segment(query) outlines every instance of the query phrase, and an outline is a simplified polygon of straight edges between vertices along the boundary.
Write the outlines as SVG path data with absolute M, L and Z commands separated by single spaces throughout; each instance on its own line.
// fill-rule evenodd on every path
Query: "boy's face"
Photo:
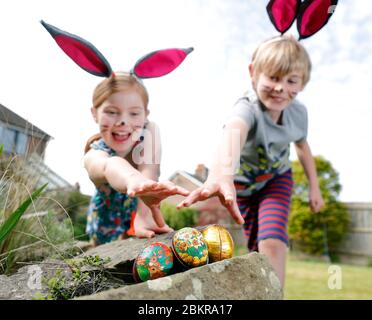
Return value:
M 259 99 L 264 104 L 266 108 L 272 111 L 276 111 L 280 112 L 284 110 L 293 100 L 299 92 L 303 90 L 303 74 L 299 71 L 295 71 L 281 77 L 271 76 L 266 74 L 262 72 L 253 79 L 253 70 L 250 65 L 251 74 L 253 81 L 253 85 Z

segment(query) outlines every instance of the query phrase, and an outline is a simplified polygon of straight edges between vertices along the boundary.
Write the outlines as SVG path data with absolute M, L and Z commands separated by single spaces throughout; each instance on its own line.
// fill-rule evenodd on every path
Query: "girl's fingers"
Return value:
M 155 232 L 154 231 L 143 228 L 138 228 L 135 233 L 135 235 L 139 238 L 151 238 L 155 236 Z
M 163 228 L 166 225 L 165 222 L 164 218 L 160 210 L 160 206 L 158 205 L 153 205 L 155 206 L 151 206 L 150 209 L 154 220 L 156 224 L 159 228 Z
M 161 186 L 164 190 L 172 195 L 173 194 L 179 194 L 185 196 L 189 195 L 190 192 L 186 189 L 176 185 L 173 183 L 169 181 L 161 181 L 163 182 L 159 182 L 158 185 Z
M 177 194 L 179 194 L 185 196 L 189 195 L 190 193 L 191 192 L 186 189 L 182 187 L 177 186 L 176 188 Z
M 156 232 L 157 234 L 166 233 L 172 232 L 175 230 L 171 228 L 166 224 L 162 227 L 154 227 L 152 230 Z
M 135 196 L 147 194 L 156 192 L 156 190 L 158 183 L 155 181 L 150 180 L 145 182 L 140 184 L 141 185 L 136 186 L 129 190 L 128 188 L 127 193 L 127 194 L 132 197 Z

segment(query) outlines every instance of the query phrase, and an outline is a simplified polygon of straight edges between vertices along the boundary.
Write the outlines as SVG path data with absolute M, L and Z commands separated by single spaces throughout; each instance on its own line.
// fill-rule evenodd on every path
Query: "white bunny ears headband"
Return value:
M 276 29 L 278 31 L 283 35 L 291 26 L 297 18 L 297 28 L 299 35 L 299 40 L 307 38 L 313 35 L 321 29 L 328 21 L 334 12 L 337 4 L 338 0 L 303 0 L 305 1 L 297 0 L 270 0 L 266 8 L 272 23 Z
M 41 23 L 54 39 L 60 48 L 79 66 L 86 71 L 94 75 L 102 77 L 109 77 L 115 75 L 109 63 L 103 55 L 94 45 L 80 37 L 59 29 L 51 25 L 46 23 L 42 19 Z M 170 49 L 165 49 L 152 52 L 144 56 L 136 62 L 130 73 L 140 79 L 161 77 L 173 71 L 181 64 L 188 54 L 192 52 L 194 48 L 181 49 L 174 48 Z

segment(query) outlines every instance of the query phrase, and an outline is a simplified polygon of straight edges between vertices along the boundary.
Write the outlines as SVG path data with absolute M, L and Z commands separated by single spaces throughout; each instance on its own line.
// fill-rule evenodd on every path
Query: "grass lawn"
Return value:
M 344 264 L 329 264 L 325 262 L 313 261 L 310 260 L 306 261 L 298 259 L 294 254 L 289 253 L 287 260 L 286 271 L 286 282 L 284 292 L 284 299 L 289 300 L 324 300 L 329 299 L 338 300 L 352 300 L 356 299 L 365 300 L 372 300 L 372 267 L 367 267 Z M 339 268 L 340 272 L 340 278 L 341 289 L 336 288 L 332 289 L 327 286 L 329 281 L 331 286 L 335 284 L 333 280 L 336 276 L 334 272 L 335 268 Z M 240 255 L 248 253 L 246 248 L 237 246 L 233 255 Z
M 368 267 L 340 264 L 329 264 L 324 262 L 310 261 L 301 261 L 289 256 L 287 260 L 286 281 L 284 293 L 284 299 L 313 300 L 339 299 L 343 300 L 364 299 L 372 300 L 372 267 Z M 331 279 L 335 279 L 334 266 L 339 267 L 340 272 L 341 288 L 330 289 L 328 286 L 329 279 L 331 286 L 336 283 Z M 332 266 L 329 274 L 328 268 Z

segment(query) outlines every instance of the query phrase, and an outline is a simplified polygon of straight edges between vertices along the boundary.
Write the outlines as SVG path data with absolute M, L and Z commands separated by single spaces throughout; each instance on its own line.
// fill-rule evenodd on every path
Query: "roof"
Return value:
M 46 183 L 48 183 L 47 190 L 71 190 L 76 188 L 60 176 L 45 164 L 40 156 L 34 153 L 30 156 L 26 158 L 19 156 L 15 156 L 20 162 L 19 167 L 16 174 L 23 175 L 33 180 L 35 176 L 36 187 L 40 187 Z M 0 160 L 0 162 L 5 162 L 6 164 L 13 160 L 5 158 Z M 4 181 L 1 182 L 4 183 Z
M 202 182 L 193 175 L 190 174 L 184 171 L 180 170 L 178 170 L 169 177 L 169 180 L 172 180 L 175 176 L 180 175 L 184 177 L 189 180 L 197 186 L 199 186 L 198 187 L 202 185 Z
M 39 182 L 40 186 L 48 182 L 47 190 L 63 189 L 73 189 L 74 187 L 67 181 L 60 176 L 45 164 L 41 158 L 37 154 L 33 154 L 28 160 L 27 162 L 33 172 L 37 174 L 40 178 Z
M 20 130 L 27 134 L 32 134 L 30 135 L 36 136 L 43 139 L 50 140 L 52 137 L 42 130 L 25 119 L 15 113 L 1 104 L 0 105 L 0 122 L 2 122 L 6 124 L 11 127 L 15 127 Z

